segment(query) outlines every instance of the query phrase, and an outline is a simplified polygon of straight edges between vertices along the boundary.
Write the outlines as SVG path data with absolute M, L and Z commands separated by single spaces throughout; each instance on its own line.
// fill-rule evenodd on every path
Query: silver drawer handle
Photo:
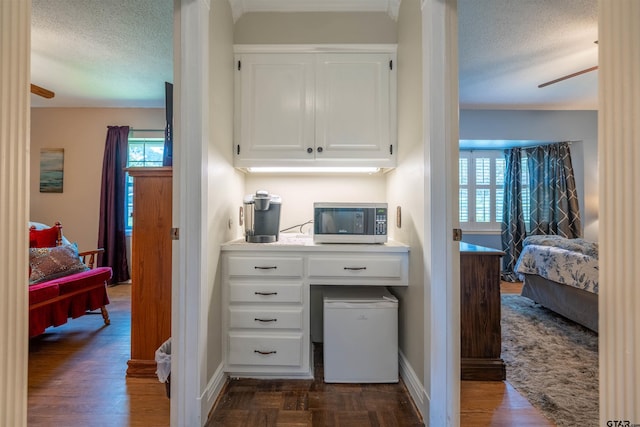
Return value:
M 254 266 L 254 269 L 268 270 L 273 269 L 277 269 L 277 266 Z
M 344 267 L 344 270 L 350 270 L 355 271 L 362 270 L 366 270 L 366 267 Z
M 254 321 L 267 323 L 270 322 L 277 322 L 277 318 L 267 319 L 254 318 Z
M 256 295 L 269 296 L 273 295 L 277 295 L 279 293 L 275 292 L 261 292 L 257 291 L 253 293 Z
M 275 354 L 278 353 L 274 350 L 275 351 L 266 351 L 254 350 L 254 353 L 257 353 L 263 355 Z

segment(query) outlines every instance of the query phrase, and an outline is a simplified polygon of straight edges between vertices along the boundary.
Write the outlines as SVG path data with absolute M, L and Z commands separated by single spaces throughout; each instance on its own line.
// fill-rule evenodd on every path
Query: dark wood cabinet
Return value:
M 132 257 L 131 326 L 131 358 L 128 362 L 127 377 L 156 377 L 155 350 L 171 336 L 172 250 L 171 230 L 172 224 L 172 170 L 169 166 L 157 168 L 128 168 L 128 172 L 133 178 L 133 199 Z
M 460 324 L 461 346 L 461 380 L 493 380 L 500 381 L 505 379 L 505 365 L 501 357 L 501 328 L 500 323 L 501 311 L 500 288 L 500 258 L 505 254 L 498 250 L 460 242 L 460 278 L 461 320 Z

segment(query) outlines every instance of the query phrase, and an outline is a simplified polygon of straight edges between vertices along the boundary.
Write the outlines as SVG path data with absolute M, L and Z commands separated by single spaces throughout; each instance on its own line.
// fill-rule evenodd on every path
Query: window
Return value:
M 146 138 L 134 137 L 130 135 L 128 141 L 128 152 L 127 167 L 161 167 L 163 164 L 164 142 L 164 137 L 152 137 Z M 126 230 L 130 230 L 132 226 L 133 198 L 133 178 L 126 173 L 126 195 L 125 208 Z M 163 131 L 157 131 L 162 133 Z
M 500 231 L 503 214 L 503 190 L 506 170 L 506 160 L 502 150 L 479 150 L 471 151 L 461 150 L 459 161 L 459 220 L 464 231 Z M 523 218 L 526 225 L 527 232 L 529 232 L 530 206 L 529 174 L 526 153 L 522 153 L 521 164 L 521 182 Z
M 473 231 L 499 231 L 502 220 L 504 178 L 506 166 L 503 150 L 478 150 L 476 151 L 460 151 L 459 166 L 459 220 L 463 229 Z

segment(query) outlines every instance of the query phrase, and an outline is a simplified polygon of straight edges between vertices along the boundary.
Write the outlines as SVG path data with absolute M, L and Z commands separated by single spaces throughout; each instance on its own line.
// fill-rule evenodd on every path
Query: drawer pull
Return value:
M 273 295 L 277 295 L 279 293 L 277 292 L 263 292 L 257 291 L 253 293 L 256 295 L 269 296 Z
M 254 318 L 254 321 L 259 322 L 267 323 L 272 322 L 277 322 L 277 318 L 268 319 Z
M 351 270 L 353 271 L 366 270 L 366 267 L 344 267 L 344 270 Z
M 254 350 L 254 353 L 259 353 L 257 354 L 266 355 L 275 354 L 278 353 L 274 350 L 275 351 L 266 351 Z
M 254 269 L 267 270 L 277 269 L 277 266 L 254 266 Z

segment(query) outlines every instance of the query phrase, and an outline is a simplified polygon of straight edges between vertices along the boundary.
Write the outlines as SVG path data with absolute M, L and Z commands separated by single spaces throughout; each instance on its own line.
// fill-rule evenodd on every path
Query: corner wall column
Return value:
M 0 221 L 4 230 L 0 245 L 0 326 L 0 411 L 0 425 L 20 427 L 27 425 L 28 324 L 28 298 L 27 279 L 28 254 L 29 166 L 30 103 L 29 92 L 30 60 L 31 0 L 2 0 L 0 4 L 0 209 Z
M 640 50 L 637 45 L 640 38 L 640 3 L 636 0 L 599 0 L 599 112 L 598 121 L 600 242 L 599 311 L 600 425 L 608 425 L 607 421 L 618 420 L 640 425 L 640 309 L 640 265 L 638 258 L 640 251 L 640 167 Z

